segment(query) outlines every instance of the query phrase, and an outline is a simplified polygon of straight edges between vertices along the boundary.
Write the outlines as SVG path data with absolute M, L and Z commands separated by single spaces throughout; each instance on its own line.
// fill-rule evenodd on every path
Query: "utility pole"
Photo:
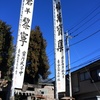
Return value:
M 67 47 L 66 48 L 68 59 L 68 70 L 69 82 L 69 93 L 70 97 L 72 97 L 72 86 L 71 79 L 71 75 L 70 68 L 71 70 L 70 65 L 70 54 L 69 41 L 70 35 L 69 37 L 68 32 L 66 32 L 66 43 Z M 71 100 L 73 99 L 69 99 Z

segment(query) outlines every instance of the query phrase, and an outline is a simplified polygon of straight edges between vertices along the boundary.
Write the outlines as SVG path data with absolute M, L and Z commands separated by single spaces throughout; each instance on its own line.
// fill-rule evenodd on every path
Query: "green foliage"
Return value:
M 35 27 L 35 29 L 31 31 L 29 46 L 28 52 L 27 63 L 25 77 L 25 82 L 33 83 L 37 83 L 40 75 L 41 75 L 43 79 L 46 79 L 50 73 L 49 71 L 49 67 L 48 58 L 46 54 L 46 48 L 47 44 L 45 39 L 43 37 L 39 27 L 37 27 L 39 26 Z
M 44 79 L 46 79 L 50 73 L 49 71 L 49 67 L 48 58 L 46 54 L 46 48 L 47 44 L 45 39 L 43 37 L 39 27 L 37 27 L 39 26 L 35 27 L 35 29 L 31 31 L 30 41 L 29 44 L 27 60 L 26 67 L 25 80 L 24 78 L 25 82 L 32 83 L 37 83 L 40 76 Z M 0 20 L 0 71 L 2 71 L 2 78 L 7 79 L 5 80 L 10 80 L 11 78 L 11 68 L 13 65 L 14 53 L 13 38 L 11 28 L 11 26 L 6 24 L 6 23 Z
M 13 63 L 13 54 L 12 56 L 13 50 L 13 39 L 11 30 L 11 26 L 6 24 L 6 23 L 0 20 L 0 71 L 2 71 L 2 78 L 8 79 L 9 80 L 10 79 L 11 71 L 10 70 Z

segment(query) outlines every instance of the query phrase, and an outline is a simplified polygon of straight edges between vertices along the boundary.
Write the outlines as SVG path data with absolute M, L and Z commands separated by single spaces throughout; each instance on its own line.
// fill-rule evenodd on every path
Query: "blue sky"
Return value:
M 69 39 L 70 45 L 71 65 L 71 69 L 77 66 L 76 70 L 78 68 L 79 68 L 78 64 L 79 65 L 92 59 L 94 60 L 95 57 L 100 57 L 100 15 L 100 0 L 61 0 L 62 11 L 63 21 L 64 32 L 68 31 L 72 38 Z M 53 22 L 53 12 L 52 8 L 53 8 L 52 4 L 52 0 L 35 0 L 34 4 L 34 8 L 32 25 L 32 29 L 34 29 L 35 26 L 40 26 L 41 30 L 42 33 L 47 42 L 47 47 L 46 51 L 49 59 L 50 69 L 51 73 L 50 78 L 54 77 L 54 41 Z M 0 0 L 0 19 L 4 21 L 8 24 L 12 26 L 14 40 L 15 45 L 16 43 L 18 28 L 20 14 L 21 0 L 15 0 L 17 1 L 11 0 Z M 67 62 L 67 57 L 66 59 L 66 64 Z

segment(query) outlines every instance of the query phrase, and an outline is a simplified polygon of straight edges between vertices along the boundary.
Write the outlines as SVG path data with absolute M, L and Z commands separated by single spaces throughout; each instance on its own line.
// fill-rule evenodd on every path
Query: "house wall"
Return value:
M 85 67 L 78 70 L 74 72 L 73 72 L 71 76 L 73 77 L 71 77 L 72 79 L 72 87 L 73 95 L 76 99 L 77 100 L 97 100 L 96 96 L 100 96 L 100 81 L 94 82 L 93 82 L 90 74 L 91 70 L 91 69 L 96 68 L 94 69 L 98 68 L 96 69 L 100 68 L 100 67 L 97 66 L 100 65 L 100 60 L 98 64 L 98 61 L 96 64 L 96 61 L 94 65 L 94 63 Z M 88 72 L 88 73 L 90 76 L 91 77 L 84 80 L 80 80 L 80 74 L 82 73 L 86 73 L 84 72 Z M 84 99 L 86 98 L 90 98 L 92 99 Z M 92 98 L 94 98 L 95 96 L 95 99 Z

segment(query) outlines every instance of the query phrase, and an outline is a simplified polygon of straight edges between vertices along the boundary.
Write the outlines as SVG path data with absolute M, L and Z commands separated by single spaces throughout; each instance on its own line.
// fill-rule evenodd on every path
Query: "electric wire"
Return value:
M 54 51 L 54 49 L 51 50 L 51 51 L 47 53 L 49 55 L 47 56 L 51 56 Z
M 100 19 L 97 19 L 96 21 L 87 27 L 77 34 L 71 37 L 73 37 L 73 38 L 77 36 L 87 29 L 88 28 L 100 20 Z M 79 43 L 92 36 L 92 35 L 89 36 L 75 43 L 70 45 L 71 46 L 72 46 Z M 48 54 L 49 58 L 52 54 L 53 55 L 54 50 L 55 49 L 51 50 Z M 96 34 L 95 32 L 93 35 Z
M 100 52 L 100 48 L 98 49 L 97 49 L 94 51 L 90 53 L 83 57 L 82 57 L 79 59 L 75 61 L 70 64 L 71 65 L 82 60 L 83 59 L 87 58 L 89 56 L 94 54 L 98 52 Z M 66 68 L 68 66 L 67 64 Z
M 92 14 L 100 7 L 100 5 L 98 6 L 92 11 L 84 18 L 77 24 L 73 26 L 73 27 L 68 30 L 68 32 L 69 32 L 75 28 L 75 27 L 79 25 Z
M 99 30 L 94 33 L 83 39 L 77 42 L 70 45 L 70 47 L 79 43 L 85 40 L 98 33 L 100 30 Z M 53 50 L 48 53 L 50 54 L 49 57 L 52 55 L 53 55 L 53 51 L 55 50 Z M 93 24 L 99 20 L 100 20 L 99 18 L 98 20 L 97 19 L 94 23 L 93 22 L 90 26 L 93 25 Z M 75 37 L 79 35 L 81 33 L 78 33 L 78 34 L 73 37 Z M 87 29 L 89 27 L 88 25 L 88 27 L 83 30 Z M 53 65 L 55 63 L 50 64 Z M 83 31 L 84 30 L 81 31 L 82 33 Z
M 100 32 L 100 30 L 97 30 L 97 31 L 88 36 L 77 42 L 70 45 L 70 47 L 79 43 L 91 37 L 99 32 Z
M 69 65 L 71 65 L 87 57 L 94 54 L 95 53 L 100 52 L 100 48 L 96 50 L 81 58 L 76 61 L 73 62 Z M 92 62 L 97 60 L 100 59 L 100 56 L 97 56 L 92 59 L 93 61 Z M 81 65 L 85 65 L 83 64 L 85 63 L 81 64 L 72 68 L 69 70 L 72 70 L 76 68 L 78 68 L 79 65 L 80 68 Z M 55 63 L 53 63 L 49 66 L 51 66 Z M 91 60 L 89 61 L 86 63 L 91 62 Z M 67 64 L 66 68 L 68 66 Z M 67 69 L 66 71 L 68 71 Z
M 100 30 L 97 31 L 85 38 L 69 46 L 72 46 L 85 40 L 99 32 Z M 95 51 L 94 51 L 91 53 L 83 57 L 78 60 L 79 62 L 82 58 L 83 59 L 92 54 L 94 54 L 94 52 L 98 51 L 100 48 L 98 49 Z M 54 63 L 54 62 L 50 65 L 51 67 Z M 78 61 L 76 61 L 72 63 L 70 64 L 72 64 L 76 62 Z
M 54 51 L 53 49 L 48 55 L 49 57 L 53 55 Z
M 78 65 L 71 68 L 70 67 L 70 71 L 73 70 L 76 70 L 74 69 L 78 70 L 78 69 L 86 66 L 98 60 L 100 60 L 100 55 L 99 55 L 95 57 L 90 60 L 87 61 Z M 55 78 L 55 77 L 55 76 L 49 79 L 50 80 Z M 67 73 L 69 70 L 66 70 Z M 50 81 L 45 81 L 48 82 Z M 74 71 L 72 71 L 72 72 L 73 72 Z
M 90 27 L 99 21 L 100 21 L 100 19 L 98 19 L 90 25 L 88 26 L 84 29 L 78 33 L 76 35 L 72 36 L 74 38 L 81 34 L 83 32 Z
M 75 25 L 75 27 L 78 25 L 88 17 L 100 7 L 100 5 L 98 6 L 91 12 L 81 21 L 80 22 L 79 24 Z M 100 20 L 99 18 L 98 20 L 97 20 L 89 26 L 77 34 L 73 36 L 73 38 L 77 36 L 87 29 L 98 21 Z M 95 14 L 91 19 L 84 23 L 85 24 L 91 20 L 100 13 L 99 11 L 97 14 L 96 12 L 96 16 Z M 53 54 L 54 49 L 52 50 L 48 53 L 48 56 L 54 55 Z M 82 27 L 83 23 L 79 28 L 75 29 L 77 30 Z M 74 30 L 71 34 L 75 32 Z M 74 28 L 74 27 L 73 26 L 73 28 Z M 72 29 L 71 28 L 71 30 L 72 30 Z M 70 31 L 70 30 L 69 29 L 69 31 Z
M 76 25 L 69 30 L 67 31 L 70 31 L 80 24 L 82 22 L 92 14 L 100 7 L 100 5 L 97 7 L 91 12 L 82 20 Z M 94 33 L 83 39 L 75 43 L 70 45 L 71 46 L 72 46 L 81 42 L 85 40 L 99 32 L 100 30 L 99 30 Z M 94 24 L 96 24 L 94 23 L 98 21 L 96 19 L 96 21 L 86 28 L 74 36 L 75 38 L 77 36 L 85 30 Z M 79 27 L 80 28 L 75 29 L 77 30 L 82 27 L 82 25 L 84 25 L 91 20 L 97 15 L 100 13 L 100 12 L 95 15 L 90 19 Z M 53 54 L 54 48 L 53 50 L 49 52 L 50 56 Z M 71 34 L 75 32 L 76 31 L 72 32 L 71 33 Z M 51 65 L 52 66 L 54 63 L 51 64 Z M 100 20 L 99 18 L 98 20 Z M 84 56 L 84 58 L 85 58 L 85 57 Z M 54 77 L 53 76 L 53 78 L 54 78 Z
M 89 64 L 94 62 L 98 60 L 100 60 L 100 55 L 99 55 L 95 57 L 90 60 L 87 61 L 78 65 L 71 68 L 70 67 L 70 71 L 74 72 L 72 71 L 75 70 L 76 68 L 76 70 L 83 67 L 84 66 L 90 65 Z M 69 70 L 66 70 L 67 73 Z
M 88 17 L 94 12 L 100 7 L 100 5 L 95 9 L 88 15 L 87 16 L 87 17 L 85 17 L 82 21 L 78 22 L 81 23 L 83 21 Z M 99 12 L 95 15 L 89 20 L 78 28 L 74 31 L 74 32 L 84 25 L 85 24 L 91 20 L 96 16 L 99 14 L 100 14 L 100 12 Z M 87 26 L 87 28 L 80 32 L 74 36 L 72 37 L 75 37 L 79 35 L 81 33 L 88 28 Z M 54 52 L 54 49 L 52 50 L 48 53 L 49 56 L 49 53 L 51 57 L 53 50 Z M 93 25 L 95 23 L 94 21 Z M 77 26 L 76 24 L 75 27 Z M 71 35 L 73 32 L 70 34 Z M 99 20 L 99 19 L 98 18 L 98 20 Z M 97 21 L 96 20 L 96 22 L 97 22 Z M 78 23 L 78 25 L 79 25 L 79 24 Z M 91 24 L 91 26 L 92 26 L 92 25 Z M 89 25 L 89 27 L 90 27 L 90 26 Z M 70 30 L 69 29 L 69 31 L 70 31 Z
M 78 33 L 76 35 L 72 36 L 74 38 L 79 35 L 84 31 L 93 25 L 97 22 L 100 21 L 100 19 L 98 19 L 90 25 L 88 26 L 84 29 Z M 49 56 L 53 55 L 54 49 L 52 50 L 48 53 L 48 57 Z
M 90 21 L 99 14 L 100 14 L 100 12 L 99 12 L 94 15 L 94 16 L 84 23 L 79 27 L 73 31 L 74 32 L 68 33 L 71 35 L 82 27 Z
M 72 46 L 83 41 L 84 40 L 85 40 L 99 32 L 100 30 L 97 31 L 85 38 L 69 46 Z M 98 49 L 95 51 L 94 51 L 91 53 L 83 57 L 78 60 L 79 62 L 82 58 L 83 59 L 90 55 L 94 54 L 94 52 L 99 51 L 100 48 Z M 74 67 L 69 70 L 71 70 L 77 68 L 75 67 Z M 72 64 L 76 62 L 78 61 L 76 61 L 72 63 L 70 64 Z M 49 66 L 51 66 L 55 63 L 53 63 Z M 67 69 L 66 71 L 68 71 Z M 53 76 L 53 78 L 54 78 L 54 77 Z

